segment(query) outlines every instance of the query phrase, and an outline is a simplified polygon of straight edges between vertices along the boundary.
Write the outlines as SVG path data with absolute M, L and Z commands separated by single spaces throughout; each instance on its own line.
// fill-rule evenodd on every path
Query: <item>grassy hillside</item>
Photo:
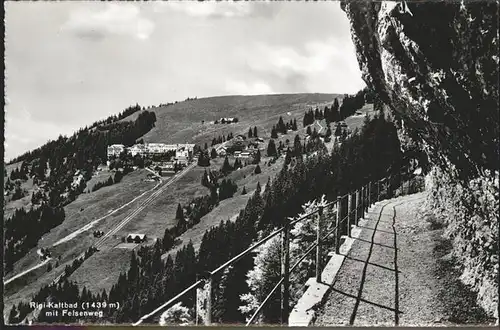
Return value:
M 144 142 L 155 142 L 176 143 L 189 142 L 201 144 L 211 141 L 214 136 L 231 132 L 235 134 L 247 132 L 249 127 L 257 126 L 260 135 L 269 135 L 272 126 L 277 123 L 280 114 L 286 120 L 296 118 L 298 123 L 301 123 L 305 108 L 311 106 L 331 104 L 335 97 L 341 96 L 334 94 L 281 94 L 279 95 L 232 96 L 211 97 L 181 102 L 176 104 L 148 109 L 155 112 L 157 120 L 154 128 L 144 136 Z M 215 125 L 207 123 L 223 117 L 237 117 L 240 122 L 228 125 L 222 124 Z M 136 113 L 122 120 L 133 120 L 140 113 Z M 286 114 L 290 112 L 290 117 Z

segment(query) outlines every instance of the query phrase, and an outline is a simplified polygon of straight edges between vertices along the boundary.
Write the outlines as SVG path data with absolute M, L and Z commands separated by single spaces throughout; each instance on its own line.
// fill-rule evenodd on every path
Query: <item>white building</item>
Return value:
M 108 158 L 115 156 L 119 156 L 122 151 L 127 150 L 132 156 L 141 155 L 139 156 L 154 155 L 158 155 L 165 154 L 170 151 L 180 152 L 182 153 L 175 157 L 184 157 L 188 158 L 191 157 L 194 150 L 194 144 L 175 144 L 153 143 L 146 144 L 136 144 L 132 147 L 126 148 L 121 144 L 117 144 L 108 146 L 107 152 Z
M 236 157 L 242 159 L 249 159 L 254 156 L 253 155 L 251 152 L 246 151 L 242 152 L 237 155 L 236 156 L 236 152 L 235 155 Z
M 175 156 L 176 159 L 183 158 L 187 158 L 185 159 L 189 158 L 189 151 L 184 149 L 179 149 L 181 150 L 177 150 Z
M 189 152 L 193 152 L 194 150 L 194 148 L 195 144 L 177 144 L 176 147 L 177 150 L 183 149 Z
M 118 155 L 125 150 L 125 148 L 123 144 L 114 144 L 107 147 L 107 154 L 108 158 L 116 156 L 116 157 L 120 156 Z
M 146 145 L 147 151 L 150 154 L 163 154 L 168 152 L 169 151 L 173 151 L 177 149 L 176 145 L 159 143 L 150 143 Z
M 137 144 L 127 149 L 132 156 L 141 155 L 139 156 L 143 156 L 148 152 L 143 144 Z

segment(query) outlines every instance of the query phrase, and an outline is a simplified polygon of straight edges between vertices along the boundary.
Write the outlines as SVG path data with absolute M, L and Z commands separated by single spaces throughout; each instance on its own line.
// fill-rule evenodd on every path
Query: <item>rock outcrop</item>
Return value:
M 425 152 L 432 169 L 428 176 L 429 206 L 437 216 L 443 218 L 447 226 L 446 235 L 454 241 L 453 254 L 462 266 L 462 280 L 478 292 L 478 301 L 486 310 L 498 319 L 498 270 L 499 144 L 498 61 L 498 1 L 469 1 L 455 2 L 433 1 L 411 2 L 376 2 L 352 1 L 341 4 L 351 23 L 351 33 L 364 80 L 390 110 L 399 126 L 403 145 L 410 140 Z
M 363 77 L 369 87 L 373 88 L 382 100 L 402 122 L 405 132 L 416 141 L 421 143 L 431 162 L 449 171 L 449 165 L 453 163 L 460 178 L 469 180 L 486 169 L 499 170 L 498 57 L 498 4 L 492 1 L 472 2 L 461 3 L 457 2 L 374 2 L 354 1 L 341 4 L 351 23 L 351 31 Z

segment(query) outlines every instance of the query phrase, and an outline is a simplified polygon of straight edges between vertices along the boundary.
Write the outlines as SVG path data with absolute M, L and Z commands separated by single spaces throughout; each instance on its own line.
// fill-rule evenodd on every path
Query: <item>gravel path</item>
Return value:
M 358 326 L 368 326 L 385 325 L 389 326 L 440 325 L 445 316 L 443 305 L 438 299 L 438 293 L 443 290 L 442 283 L 435 275 L 438 264 L 433 252 L 437 243 L 436 232 L 429 228 L 429 223 L 419 215 L 420 206 L 426 196 L 424 192 L 377 203 L 372 212 L 367 216 L 367 221 L 359 238 L 354 243 L 344 262 L 325 304 L 318 311 L 315 326 L 351 325 Z

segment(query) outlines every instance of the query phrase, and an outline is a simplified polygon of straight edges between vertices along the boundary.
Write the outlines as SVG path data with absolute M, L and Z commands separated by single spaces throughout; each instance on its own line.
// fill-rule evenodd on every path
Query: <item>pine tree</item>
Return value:
M 307 126 L 306 133 L 306 134 L 310 136 L 311 135 L 312 135 L 311 127 L 309 126 Z
M 260 174 L 262 172 L 260 167 L 258 164 L 255 168 L 254 173 L 256 174 Z
M 271 138 L 273 139 L 278 138 L 277 130 L 273 124 L 273 126 L 271 132 Z
M 205 167 L 210 166 L 210 157 L 207 150 L 205 150 L 201 152 L 198 158 L 198 165 L 201 166 Z
M 278 123 L 276 127 L 276 130 L 281 133 L 284 134 L 286 133 L 286 127 L 284 123 L 283 119 L 280 115 Z
M 331 122 L 335 122 L 340 121 L 339 104 L 338 100 L 339 99 L 335 98 L 331 109 Z
M 242 190 L 241 195 L 246 195 L 247 193 L 245 185 Z
M 325 135 L 325 137 L 330 137 L 332 135 L 332 131 L 331 130 L 330 125 L 328 125 L 327 128 Z
M 175 219 L 179 220 L 180 221 L 184 221 L 184 212 L 182 207 L 180 203 L 179 203 L 176 211 L 176 215 Z
M 257 128 L 255 125 L 253 132 L 253 137 L 256 138 L 258 137 Z
M 139 268 L 138 261 L 136 256 L 135 251 L 132 250 L 131 254 L 131 258 L 130 267 L 127 273 L 127 280 L 130 286 L 131 285 L 135 285 L 135 283 L 138 279 L 139 273 Z M 130 289 L 134 289 L 131 286 Z
M 323 118 L 326 120 L 327 124 L 330 122 L 331 118 L 330 109 L 329 110 L 328 106 L 325 106 L 323 114 Z
M 302 154 L 302 146 L 299 135 L 296 135 L 294 139 L 294 155 L 298 157 Z
M 291 161 L 291 153 L 290 149 L 287 149 L 285 159 L 285 165 L 289 165 Z
M 227 155 L 224 160 L 223 167 L 222 165 L 221 172 L 226 175 L 232 171 L 233 169 L 229 163 L 229 162 Z
M 311 135 L 312 138 L 314 138 L 318 137 L 318 133 L 316 127 L 314 127 L 314 129 Z
M 248 133 L 248 138 L 252 138 L 253 137 L 253 133 L 252 128 L 249 128 Z
M 216 148 L 212 148 L 211 153 L 211 158 L 213 159 L 217 158 L 217 153 L 215 149 Z
M 162 241 L 162 243 L 163 251 L 167 251 L 173 246 L 175 239 L 175 238 L 172 232 L 168 227 L 167 229 L 165 229 L 164 235 Z
M 260 149 L 258 149 L 255 155 L 254 162 L 254 164 L 259 164 L 261 160 L 261 154 Z
M 334 134 L 336 135 L 334 136 L 341 136 L 342 132 L 342 129 L 340 123 L 337 123 L 336 129 Z
M 277 152 L 274 140 L 272 139 L 271 138 L 268 144 L 267 150 L 267 154 L 269 157 L 276 156 L 277 156 Z

